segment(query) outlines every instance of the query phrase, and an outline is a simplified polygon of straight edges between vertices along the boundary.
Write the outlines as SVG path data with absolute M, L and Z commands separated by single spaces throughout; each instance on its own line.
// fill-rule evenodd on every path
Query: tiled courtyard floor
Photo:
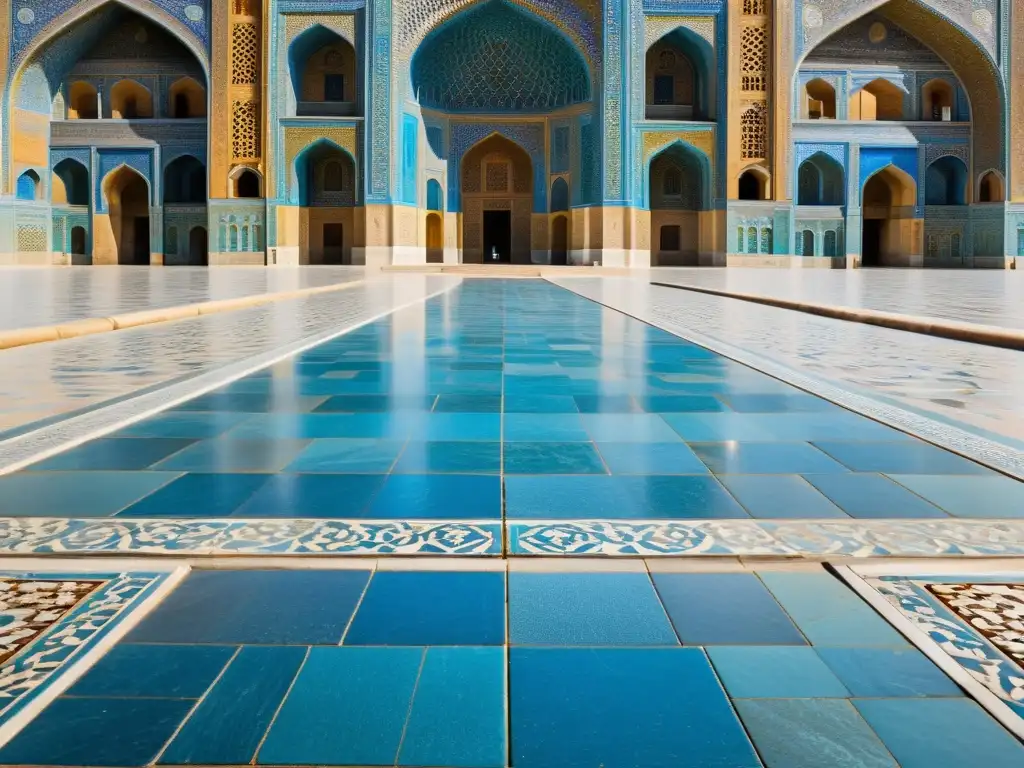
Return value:
M 328 305 L 304 306 L 292 327 L 270 328 L 281 314 L 235 314 L 253 322 L 248 369 L 221 351 L 243 342 L 246 334 L 190 353 L 172 346 L 179 375 L 147 382 L 151 390 L 1 442 L 0 519 L 0 635 L 0 766 L 413 766 L 417 768 L 647 768 L 697 766 L 789 768 L 1020 766 L 1024 761 L 1019 622 L 1024 603 L 1024 483 L 990 467 L 999 457 L 941 446 L 944 423 L 926 441 L 630 316 L 656 309 L 668 327 L 677 315 L 645 289 L 604 280 L 608 307 L 587 299 L 593 280 L 454 280 L 438 277 L 385 280 Z

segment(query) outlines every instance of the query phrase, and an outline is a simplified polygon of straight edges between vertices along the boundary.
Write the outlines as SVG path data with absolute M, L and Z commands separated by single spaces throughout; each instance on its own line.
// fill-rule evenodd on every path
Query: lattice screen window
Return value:
M 19 251 L 28 252 L 39 252 L 47 250 L 46 243 L 46 229 L 41 227 L 27 226 L 18 226 L 17 231 L 17 242 Z
M 742 11 L 743 15 L 766 15 L 766 0 L 743 0 L 743 7 Z
M 232 61 L 232 85 L 251 85 L 258 83 L 259 55 L 259 37 L 257 24 L 249 23 L 233 24 L 231 49 Z
M 766 90 L 768 66 L 768 56 L 766 31 L 764 27 L 754 26 L 748 26 L 743 29 L 741 40 L 741 78 L 742 90 L 762 92 Z
M 486 178 L 485 183 L 487 192 L 507 192 L 509 185 L 509 167 L 507 163 L 503 162 L 486 162 L 485 174 Z
M 741 118 L 741 153 L 742 159 L 761 159 L 766 157 L 767 137 L 767 108 L 765 103 L 761 102 L 752 105 L 743 112 Z
M 249 159 L 258 157 L 260 150 L 260 134 L 259 103 L 255 101 L 233 101 L 232 106 L 232 153 L 234 159 Z

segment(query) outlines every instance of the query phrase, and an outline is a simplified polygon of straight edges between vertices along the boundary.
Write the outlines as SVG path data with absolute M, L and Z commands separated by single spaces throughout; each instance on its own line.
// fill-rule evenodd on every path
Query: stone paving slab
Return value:
M 0 331 L 62 324 L 75 321 L 219 300 L 320 287 L 362 279 L 367 275 L 363 267 L 320 267 L 316 266 L 260 268 L 250 267 L 177 267 L 161 268 L 124 266 L 53 268 L 0 267 Z
M 872 310 L 1024 330 L 1024 273 L 1010 270 L 972 270 L 864 269 L 860 270 L 705 268 L 658 268 L 650 271 L 651 280 L 713 289 L 758 294 L 795 301 Z

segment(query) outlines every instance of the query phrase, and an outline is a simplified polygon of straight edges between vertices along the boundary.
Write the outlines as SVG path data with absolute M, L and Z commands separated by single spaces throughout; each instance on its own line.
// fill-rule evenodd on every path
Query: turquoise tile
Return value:
M 758 424 L 749 414 L 726 413 L 662 413 L 662 417 L 686 442 L 751 441 L 769 441 L 780 439 L 770 427 Z
M 849 691 L 810 647 L 782 646 L 713 646 L 706 649 L 718 675 L 731 698 L 849 698 Z
M 121 643 L 110 650 L 78 681 L 66 692 L 67 696 L 108 698 L 113 697 L 179 698 L 199 699 L 235 654 L 236 648 L 232 646 L 147 645 Z
M 508 442 L 503 445 L 502 463 L 505 474 L 523 474 L 534 475 L 549 474 L 568 475 L 591 474 L 607 474 L 607 468 L 592 443 L 526 442 Z
M 252 497 L 234 511 L 233 517 L 258 519 L 263 518 L 360 518 L 366 516 L 368 507 L 384 485 L 387 475 L 331 474 L 275 474 Z
M 900 650 L 876 648 L 841 648 L 819 647 L 816 652 L 843 682 L 855 697 L 873 698 L 944 697 L 956 697 L 963 696 L 961 689 L 955 684 L 926 657 L 916 649 Z
M 147 766 L 153 761 L 196 703 L 188 699 L 84 698 L 62 698 L 54 701 L 0 749 L 0 763 L 11 765 L 98 766 L 124 768 Z
M 897 764 L 881 742 L 850 702 L 833 699 L 738 699 L 734 704 L 763 761 L 766 768 L 898 768 Z
M 581 418 L 585 429 L 592 439 L 597 442 L 660 443 L 680 441 L 678 433 L 670 427 L 660 415 L 652 413 L 622 414 L 615 413 L 603 413 L 599 414 L 584 414 Z
M 457 441 L 495 442 L 501 439 L 501 415 L 497 413 L 442 413 L 435 412 L 425 415 L 424 419 L 413 428 L 411 436 L 414 440 L 432 442 Z
M 118 513 L 118 517 L 217 518 L 229 516 L 264 485 L 271 476 L 266 474 L 233 474 L 188 473 L 182 476 Z
M 502 409 L 502 398 L 500 393 L 491 395 L 469 394 L 443 394 L 438 397 L 433 410 L 437 412 L 484 413 L 499 413 Z
M 214 687 L 197 707 L 162 755 L 161 764 L 185 765 L 250 764 L 257 748 L 306 656 L 307 648 L 300 646 L 244 646 L 238 653 Z
M 250 414 L 226 412 L 165 412 L 157 414 L 120 430 L 111 436 L 118 437 L 159 438 L 188 438 L 201 439 L 218 437 L 248 418 Z
M 505 581 L 503 573 L 489 572 L 377 571 L 372 578 L 344 640 L 345 645 L 373 645 L 388 646 L 407 645 L 428 646 L 449 645 L 468 646 L 501 645 L 505 639 Z
M 181 473 L 169 472 L 114 472 L 94 471 L 54 472 L 21 472 L 0 477 L 0 515 L 12 517 L 36 516 L 45 517 L 102 517 L 114 514 L 179 477 Z
M 813 645 L 907 647 L 907 641 L 878 615 L 856 594 L 836 578 L 826 573 L 795 573 L 764 571 L 758 575 Z
M 894 474 L 892 479 L 951 514 L 960 517 L 983 518 L 1015 518 L 1024 517 L 1024 483 L 1012 478 L 1000 475 L 980 476 L 934 475 L 916 475 Z
M 747 475 L 721 474 L 716 477 L 753 517 L 762 519 L 823 518 L 848 518 L 847 514 L 801 477 L 797 475 Z M 826 477 L 847 477 L 850 473 L 837 474 Z
M 700 648 L 639 649 L 635 648 L 515 648 L 510 649 L 511 763 L 518 768 L 594 768 L 598 766 L 658 768 L 760 768 L 760 762 Z
M 405 446 L 393 470 L 397 473 L 420 474 L 443 473 L 484 474 L 498 474 L 501 470 L 501 444 L 497 442 L 477 442 L 463 441 L 441 442 L 426 442 L 410 441 Z
M 902 768 L 962 768 L 977 766 L 987 768 L 1020 768 L 1024 763 L 1024 747 L 973 700 L 962 699 L 855 699 L 854 704 L 868 723 L 875 731 Z
M 193 472 L 279 472 L 306 448 L 310 441 L 293 439 L 269 440 L 236 440 L 223 437 L 198 442 L 154 465 L 152 469 Z
M 643 409 L 634 397 L 627 395 L 611 395 L 607 396 L 593 395 L 576 395 L 574 399 L 578 410 L 585 414 L 630 414 L 641 413 Z
M 257 765 L 395 765 L 425 651 L 419 648 L 315 647 L 310 649 L 307 659 L 258 753 Z
M 535 573 L 511 572 L 508 576 L 510 639 L 516 645 L 604 646 L 631 645 L 679 645 L 649 578 L 645 574 L 625 573 Z
M 701 443 L 691 442 L 691 446 L 696 454 L 713 472 L 721 474 L 797 474 L 814 472 L 827 473 L 848 473 L 847 469 L 808 443 L 767 443 L 745 442 Z
M 734 573 L 656 573 L 652 578 L 660 598 L 683 645 L 805 645 L 806 641 L 770 593 L 754 574 Z
M 501 518 L 501 483 L 499 475 L 411 474 L 406 475 L 394 474 L 389 476 L 371 504 L 368 513 L 371 518 L 406 520 L 425 519 L 451 519 L 492 520 Z
M 584 428 L 580 414 L 534 414 L 512 413 L 504 415 L 502 436 L 504 441 L 543 442 L 587 442 L 591 439 Z
M 121 471 L 144 470 L 194 444 L 196 440 L 179 438 L 99 438 L 75 447 L 32 465 L 29 470 L 56 470 L 69 471 L 82 470 Z
M 397 762 L 398 766 L 447 766 L 453 768 L 504 768 L 507 758 L 505 688 L 506 668 L 503 648 L 427 648 Z
M 776 413 L 832 411 L 840 407 L 822 398 L 808 394 L 795 392 L 791 394 L 728 394 L 720 397 L 733 411 L 752 413 Z
M 700 474 L 709 472 L 708 468 L 697 457 L 689 446 L 681 441 L 660 443 L 614 442 L 603 442 L 596 445 L 605 463 L 613 474 L 648 475 Z
M 505 394 L 503 408 L 504 413 L 574 413 L 578 411 L 576 402 L 571 395 L 539 395 L 535 396 L 523 395 L 511 395 Z
M 397 460 L 405 445 L 405 441 L 350 438 L 322 438 L 315 439 L 297 455 L 295 459 L 283 469 L 287 472 L 310 473 L 354 473 L 369 474 L 389 472 Z
M 853 518 L 907 518 L 948 517 L 943 511 L 883 475 L 867 473 L 848 473 L 844 474 L 808 475 L 804 478 Z
M 994 473 L 990 469 L 938 447 L 922 442 L 838 442 L 816 441 L 815 445 L 844 465 L 857 472 L 877 472 L 889 474 L 984 475 Z

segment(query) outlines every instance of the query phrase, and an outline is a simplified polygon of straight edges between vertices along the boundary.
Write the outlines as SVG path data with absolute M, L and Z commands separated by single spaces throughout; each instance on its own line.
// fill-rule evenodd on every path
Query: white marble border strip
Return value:
M 135 555 L 210 556 L 263 555 L 308 556 L 326 555 L 347 556 L 395 555 L 502 556 L 502 525 L 500 521 L 424 520 L 417 521 L 304 519 L 300 518 L 257 519 L 158 519 L 97 518 L 89 519 L 59 518 L 9 518 L 0 518 L 0 555 Z
M 7 576 L 29 575 L 39 578 L 58 575 L 69 578 L 93 579 L 102 578 L 109 580 L 105 588 L 111 587 L 117 578 L 150 576 L 152 580 L 135 596 L 125 603 L 109 621 L 96 627 L 90 637 L 84 641 L 83 649 L 72 657 L 70 664 L 56 666 L 29 691 L 23 694 L 17 710 L 0 724 L 0 748 L 10 740 L 55 699 L 81 677 L 121 639 L 144 618 L 146 614 L 176 588 L 189 572 L 190 568 L 181 566 L 162 567 L 158 565 L 147 566 L 145 572 L 112 574 L 109 569 L 94 572 L 80 569 L 65 571 L 59 566 L 41 568 L 19 573 L 4 571 Z M 90 596 L 80 607 L 52 627 L 32 645 L 43 640 L 62 624 L 74 619 L 75 614 L 88 607 L 88 600 L 102 598 L 102 594 Z
M 696 330 L 676 319 L 672 303 L 655 301 L 656 292 L 683 293 L 677 289 L 660 286 L 650 286 L 652 300 L 642 303 L 629 301 L 629 290 L 625 289 L 614 298 L 607 289 L 613 280 L 606 278 L 602 280 L 605 289 L 593 290 L 593 280 L 547 277 L 547 281 L 585 298 L 663 330 L 754 369 L 869 418 L 961 455 L 1024 481 L 1024 453 L 960 428 L 942 423 L 932 418 L 891 405 L 864 394 L 854 393 L 831 382 L 796 370 L 780 363 Z
M 902 521 L 867 520 L 775 521 L 751 520 L 522 520 L 507 520 L 510 555 L 542 556 L 643 557 L 719 556 L 817 558 L 844 557 L 1024 557 L 1024 520 L 938 520 Z
M 836 566 L 835 570 L 841 578 L 894 627 L 993 716 L 1018 738 L 1024 739 L 1024 721 L 991 691 L 975 678 L 927 634 L 914 625 L 901 610 L 896 607 L 862 578 L 860 567 Z M 1022 579 L 1024 573 L 1018 573 L 1016 579 Z
M 218 367 L 182 381 L 178 381 L 108 405 L 100 405 L 88 411 L 26 433 L 18 434 L 0 443 L 0 475 L 10 473 L 78 445 L 124 427 L 228 384 L 236 380 L 407 308 L 420 304 L 454 289 L 462 282 L 460 278 L 440 278 L 451 282 L 438 290 L 424 293 L 412 300 L 377 311 L 367 309 L 356 314 L 349 323 L 254 356 Z

